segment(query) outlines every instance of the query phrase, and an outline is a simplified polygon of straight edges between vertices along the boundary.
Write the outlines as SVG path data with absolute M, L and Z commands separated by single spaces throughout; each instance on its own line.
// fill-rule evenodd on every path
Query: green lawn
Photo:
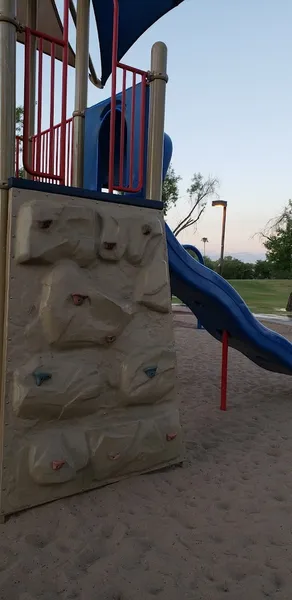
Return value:
M 271 314 L 279 314 L 285 309 L 290 292 L 292 292 L 292 280 L 233 280 L 229 282 L 237 291 L 242 297 L 252 312 L 256 313 Z
M 283 309 L 285 309 L 290 292 L 292 292 L 292 280 L 231 280 L 230 283 L 242 297 L 252 312 L 266 314 L 283 314 Z M 173 296 L 173 302 L 176 303 L 180 301 Z

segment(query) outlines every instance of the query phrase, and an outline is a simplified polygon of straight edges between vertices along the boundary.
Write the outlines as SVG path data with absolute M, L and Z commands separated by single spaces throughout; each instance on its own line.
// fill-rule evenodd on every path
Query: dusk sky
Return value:
M 273 217 L 278 214 L 291 196 L 292 94 L 291 60 L 292 50 L 291 26 L 292 18 L 292 0 L 185 0 L 179 7 L 159 21 L 134 46 L 124 59 L 128 63 L 148 70 L 151 45 L 158 40 L 164 41 L 169 48 L 166 129 L 174 144 L 173 166 L 182 179 L 180 200 L 177 208 L 172 211 L 167 220 L 172 227 L 189 207 L 185 191 L 194 172 L 200 171 L 205 177 L 214 176 L 220 180 L 219 196 L 228 201 L 226 253 L 248 252 L 255 256 L 264 253 L 260 240 L 253 236 Z M 208 253 L 219 254 L 220 242 L 221 211 L 210 207 L 210 202 L 196 232 L 191 230 L 180 237 L 180 241 L 194 243 L 202 248 L 201 239 L 204 235 L 209 238 Z M 89 106 L 109 96 L 109 85 L 101 92 L 89 84 Z M 99 52 L 94 24 L 91 29 L 91 52 L 95 65 L 99 71 Z M 18 49 L 18 74 L 17 101 L 22 103 L 22 50 Z M 69 93 L 68 112 L 72 112 L 74 95 Z M 73 73 L 70 73 L 69 90 L 73 90 Z

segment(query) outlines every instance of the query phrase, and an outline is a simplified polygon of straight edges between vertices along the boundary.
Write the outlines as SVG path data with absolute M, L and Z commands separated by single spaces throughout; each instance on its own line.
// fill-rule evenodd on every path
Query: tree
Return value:
M 215 178 L 209 178 L 205 180 L 201 173 L 195 173 L 192 178 L 190 187 L 187 190 L 191 207 L 186 216 L 178 223 L 173 232 L 176 237 L 184 230 L 191 226 L 195 226 L 204 211 L 205 210 L 208 198 L 217 195 L 216 190 L 219 184 L 218 180 Z
M 206 256 L 206 243 L 208 243 L 208 238 L 206 237 L 204 237 L 200 240 L 203 242 L 204 248 L 204 259 Z
M 16 135 L 21 136 L 22 136 L 23 132 L 23 124 L 24 114 L 24 110 L 22 106 L 17 106 L 16 109 Z
M 272 275 L 272 271 L 271 266 L 267 260 L 257 260 L 254 266 L 254 275 L 255 279 L 270 279 Z
M 175 206 L 178 200 L 179 196 L 179 182 L 181 179 L 181 177 L 177 175 L 172 165 L 170 165 L 167 172 L 163 185 L 162 194 L 162 199 L 164 206 L 164 215 L 166 215 L 168 210 L 171 206 Z
M 234 279 L 238 280 L 247 279 L 254 279 L 254 265 L 250 263 L 245 263 L 238 259 L 231 256 L 227 256 L 224 258 L 223 271 L 223 275 L 225 279 L 230 280 Z M 218 265 L 220 261 L 217 261 Z
M 16 116 L 15 114 L 16 120 L 16 136 L 22 138 L 23 132 L 23 128 L 24 110 L 22 106 L 17 106 L 16 109 Z M 24 176 L 24 171 L 23 167 L 21 167 L 18 173 L 18 177 L 23 178 Z M 22 154 L 22 139 L 19 144 L 19 153 Z
M 214 271 L 216 270 L 216 261 L 213 261 L 210 257 L 206 256 L 205 255 L 204 260 L 205 266 Z
M 292 202 L 290 199 L 287 205 L 279 216 L 274 221 L 269 223 L 265 231 L 261 234 L 263 239 L 263 243 L 266 249 L 267 262 L 269 263 L 273 276 L 284 278 L 292 278 Z

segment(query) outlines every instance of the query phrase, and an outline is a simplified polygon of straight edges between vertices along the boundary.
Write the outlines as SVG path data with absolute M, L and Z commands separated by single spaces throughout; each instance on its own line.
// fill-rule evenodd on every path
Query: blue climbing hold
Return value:
M 157 372 L 157 367 L 148 367 L 150 368 L 146 368 L 144 371 L 148 378 L 150 379 L 154 378 Z
M 49 380 L 53 377 L 52 376 L 50 373 L 38 371 L 35 371 L 33 374 L 37 386 L 41 386 L 44 382 Z

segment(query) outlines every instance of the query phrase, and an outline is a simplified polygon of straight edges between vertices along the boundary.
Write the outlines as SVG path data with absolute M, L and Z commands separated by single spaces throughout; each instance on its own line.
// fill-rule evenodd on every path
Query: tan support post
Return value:
M 0 0 L 0 123 L 0 377 L 1 399 L 3 399 L 5 376 L 5 371 L 3 362 L 5 355 L 6 341 L 5 322 L 6 280 L 7 246 L 8 210 L 8 179 L 14 175 L 15 169 L 15 125 L 16 95 L 15 91 L 16 83 L 16 0 Z
M 146 184 L 146 199 L 161 200 L 162 196 L 162 180 L 163 158 L 164 132 L 167 73 L 167 46 L 162 42 L 157 42 L 152 46 L 151 61 L 151 68 L 150 79 L 151 83 L 150 100 L 150 109 L 148 139 L 147 181 Z

